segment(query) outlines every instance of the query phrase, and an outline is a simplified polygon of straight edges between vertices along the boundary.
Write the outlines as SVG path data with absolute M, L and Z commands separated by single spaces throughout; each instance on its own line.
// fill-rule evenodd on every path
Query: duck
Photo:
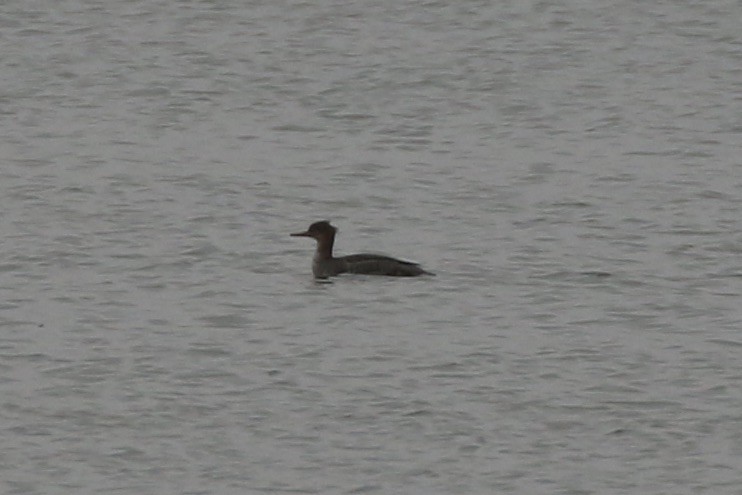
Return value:
M 311 224 L 305 232 L 290 233 L 294 237 L 307 237 L 315 239 L 317 248 L 312 263 L 312 271 L 315 278 L 324 279 L 345 273 L 402 277 L 412 277 L 434 274 L 423 269 L 419 264 L 382 255 L 365 253 L 336 257 L 332 253 L 337 230 L 329 221 L 319 221 Z

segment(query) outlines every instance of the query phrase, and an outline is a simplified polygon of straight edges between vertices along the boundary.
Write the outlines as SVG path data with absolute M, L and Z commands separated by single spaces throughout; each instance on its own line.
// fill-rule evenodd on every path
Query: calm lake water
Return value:
M 739 494 L 742 483 L 742 54 L 739 2 L 716 0 L 704 2 L 425 2 L 370 0 L 296 2 L 15 0 L 0 5 L 0 158 L 0 440 L 0 492 L 7 494 L 672 494 Z M 338 253 L 373 251 L 419 261 L 438 277 L 405 280 L 346 275 L 320 285 L 311 279 L 312 241 L 287 236 L 323 218 L 339 226 Z

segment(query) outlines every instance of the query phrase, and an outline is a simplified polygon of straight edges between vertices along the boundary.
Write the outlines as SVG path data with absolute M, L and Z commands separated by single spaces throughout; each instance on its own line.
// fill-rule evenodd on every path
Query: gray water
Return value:
M 742 63 L 741 6 L 735 1 L 412 2 L 375 0 L 295 2 L 15 0 L 0 6 L 0 228 L 0 492 L 4 494 L 313 494 L 740 494 L 742 483 Z M 322 218 L 339 225 L 338 252 L 376 251 L 419 261 L 438 277 L 405 280 L 344 275 L 325 285 L 311 280 L 312 241 L 287 236 Z

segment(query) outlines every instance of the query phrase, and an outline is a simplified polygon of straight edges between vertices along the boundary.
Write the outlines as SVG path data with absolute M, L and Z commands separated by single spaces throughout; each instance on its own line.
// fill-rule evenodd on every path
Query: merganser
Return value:
M 305 232 L 289 234 L 293 236 L 311 237 L 317 241 L 317 250 L 313 258 L 312 271 L 315 278 L 322 279 L 344 273 L 409 277 L 423 275 L 435 275 L 424 270 L 416 263 L 400 260 L 386 256 L 374 254 L 360 254 L 338 257 L 334 257 L 332 250 L 337 229 L 327 221 L 314 222 Z

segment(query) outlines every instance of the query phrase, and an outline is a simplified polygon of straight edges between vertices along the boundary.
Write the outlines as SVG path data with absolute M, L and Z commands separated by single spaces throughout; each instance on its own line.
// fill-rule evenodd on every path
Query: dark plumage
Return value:
M 400 260 L 387 256 L 367 253 L 338 257 L 333 256 L 333 250 L 334 240 L 337 229 L 325 220 L 313 223 L 305 232 L 290 234 L 294 236 L 312 237 L 317 241 L 317 250 L 314 257 L 312 267 L 313 273 L 316 278 L 325 278 L 343 273 L 408 277 L 433 274 L 424 270 L 416 263 Z

